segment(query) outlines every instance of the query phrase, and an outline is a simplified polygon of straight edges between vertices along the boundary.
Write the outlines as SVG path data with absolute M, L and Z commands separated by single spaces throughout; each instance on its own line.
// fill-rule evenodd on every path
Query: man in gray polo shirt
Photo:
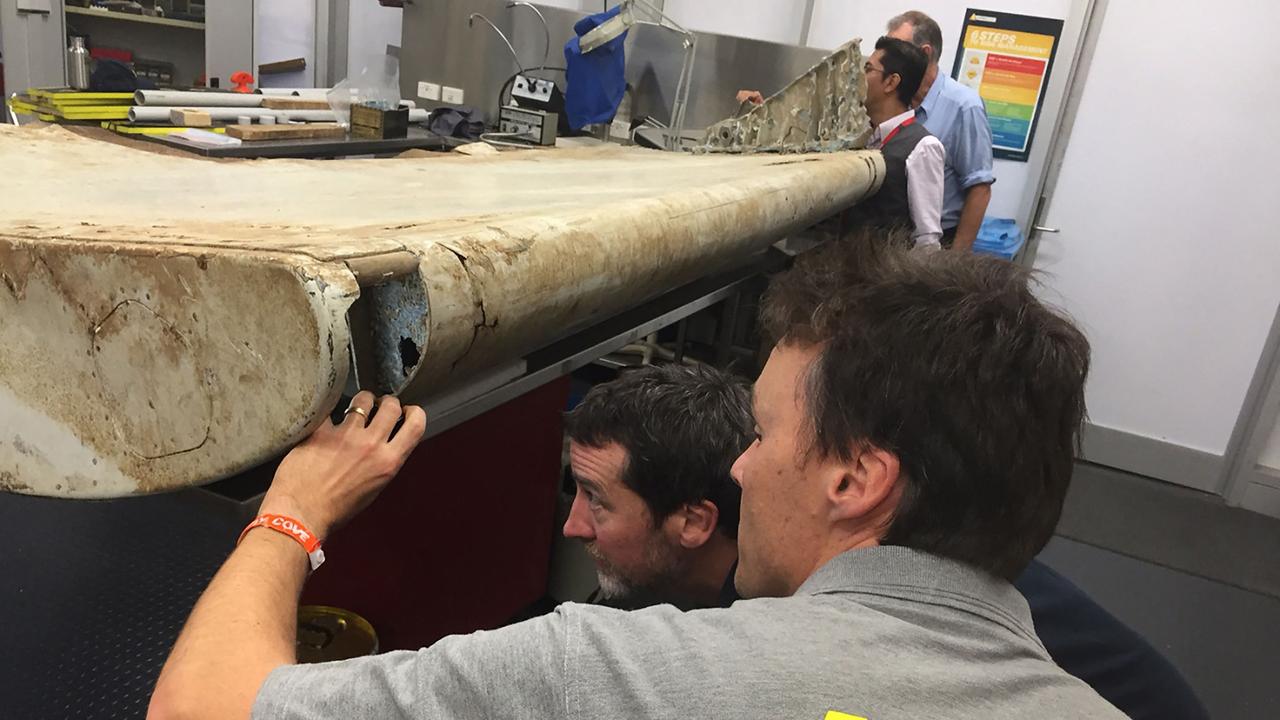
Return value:
M 864 239 L 801 257 L 794 269 L 774 282 L 762 312 L 765 329 L 779 341 L 754 389 L 756 439 L 732 468 L 743 490 L 736 585 L 746 599 L 728 608 L 681 613 L 669 605 L 631 612 L 568 603 L 549 615 L 500 630 L 448 638 L 426 649 L 314 666 L 293 666 L 294 615 L 309 556 L 293 536 L 268 523 L 248 532 L 197 605 L 158 681 L 150 718 L 553 718 L 669 717 L 897 720 L 908 718 L 1123 718 L 1087 686 L 1056 667 L 1036 637 L 1025 601 L 1009 583 L 1049 538 L 1061 510 L 1082 418 L 1089 345 L 1073 324 L 1036 300 L 1021 268 L 969 255 L 903 256 Z M 324 426 L 286 457 L 263 503 L 263 513 L 288 517 L 320 538 L 366 505 L 396 472 L 426 426 L 420 408 L 405 408 L 403 428 L 391 433 L 402 411 L 395 399 L 359 395 L 341 426 Z

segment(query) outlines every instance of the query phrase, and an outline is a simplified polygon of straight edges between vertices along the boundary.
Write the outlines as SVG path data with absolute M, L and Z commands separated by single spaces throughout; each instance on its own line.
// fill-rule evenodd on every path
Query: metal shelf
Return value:
M 93 17 L 102 17 L 107 19 L 197 30 L 204 30 L 206 24 L 190 21 L 118 12 L 114 11 L 72 6 L 65 6 L 65 13 Z

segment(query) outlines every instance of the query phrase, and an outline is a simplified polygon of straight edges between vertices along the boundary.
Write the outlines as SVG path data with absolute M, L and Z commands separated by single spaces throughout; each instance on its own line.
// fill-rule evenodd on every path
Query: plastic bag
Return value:
M 345 127 L 350 127 L 350 108 L 352 104 L 366 104 L 385 110 L 397 109 L 400 103 L 398 59 L 388 55 L 384 55 L 381 66 L 370 67 L 366 66 L 353 78 L 344 79 L 335 85 L 326 95 L 326 100 L 340 123 Z

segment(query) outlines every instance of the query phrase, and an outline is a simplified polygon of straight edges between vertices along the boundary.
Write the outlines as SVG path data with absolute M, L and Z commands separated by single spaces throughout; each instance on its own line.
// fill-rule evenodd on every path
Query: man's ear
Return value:
M 699 502 L 686 504 L 674 512 L 667 521 L 671 530 L 682 547 L 693 550 L 700 547 L 708 541 L 717 528 L 719 516 L 718 507 L 708 499 Z
M 894 73 L 885 79 L 885 86 L 886 94 L 895 94 L 898 87 L 902 81 L 902 76 Z
M 896 454 L 873 446 L 868 446 L 855 454 L 851 460 L 834 464 L 827 485 L 827 497 L 830 507 L 830 516 L 833 521 L 867 518 L 883 509 L 885 505 L 899 495 L 896 491 L 900 480 L 900 463 Z
M 934 60 L 935 50 L 931 44 L 927 43 L 919 46 L 921 50 L 926 56 L 927 60 L 927 64 L 931 64 Z

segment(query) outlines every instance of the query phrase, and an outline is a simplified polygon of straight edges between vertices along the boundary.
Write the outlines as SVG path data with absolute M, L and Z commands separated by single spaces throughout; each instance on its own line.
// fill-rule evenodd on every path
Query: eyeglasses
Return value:
M 872 72 L 878 72 L 882 74 L 882 76 L 887 76 L 884 68 L 880 67 L 876 67 L 872 65 L 869 62 L 864 65 L 864 74 L 869 74 Z M 896 73 L 890 73 L 888 75 L 898 74 Z

